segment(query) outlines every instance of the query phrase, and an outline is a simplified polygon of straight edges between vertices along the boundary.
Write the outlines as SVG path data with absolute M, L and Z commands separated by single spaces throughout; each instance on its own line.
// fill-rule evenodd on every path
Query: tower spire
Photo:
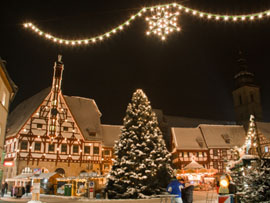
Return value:
M 60 98 L 61 88 L 62 76 L 64 68 L 64 65 L 62 61 L 62 54 L 61 56 L 59 53 L 57 62 L 55 62 L 54 67 L 54 71 L 52 87 L 51 93 L 50 104 L 50 116 L 49 120 L 50 120 L 49 134 L 54 137 L 56 132 L 56 125 L 58 110 L 57 110 Z

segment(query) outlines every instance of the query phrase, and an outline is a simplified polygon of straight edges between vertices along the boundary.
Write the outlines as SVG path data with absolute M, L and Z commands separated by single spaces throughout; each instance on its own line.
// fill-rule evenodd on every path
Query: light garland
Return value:
M 130 17 L 127 21 L 108 31 L 99 35 L 93 37 L 82 39 L 66 39 L 57 37 L 46 32 L 42 30 L 32 23 L 30 22 L 24 23 L 24 27 L 29 29 L 41 36 L 55 43 L 60 44 L 72 46 L 76 46 L 92 44 L 105 39 L 109 38 L 113 35 L 120 32 L 127 27 L 137 18 L 143 15 L 148 12 L 151 12 L 152 16 L 150 17 L 146 17 L 146 19 L 149 23 L 149 29 L 146 33 L 148 36 L 152 33 L 160 36 L 162 40 L 166 40 L 166 35 L 174 31 L 180 31 L 180 28 L 176 26 L 177 17 L 181 12 L 187 14 L 210 20 L 211 19 L 217 21 L 223 21 L 242 22 L 247 20 L 252 21 L 264 18 L 265 17 L 270 17 L 270 10 L 265 11 L 251 14 L 241 15 L 226 15 L 216 14 L 204 12 L 189 8 L 177 3 L 169 3 L 171 4 L 158 5 L 144 8 L 134 15 Z
M 246 138 L 245 139 L 245 143 L 240 147 L 235 147 L 235 149 L 239 154 L 243 154 L 243 153 L 247 155 L 248 154 L 250 154 L 250 150 L 251 149 L 253 149 L 253 152 L 251 152 L 252 153 L 254 153 L 258 150 L 254 150 L 259 147 L 260 147 L 259 139 L 257 135 L 255 122 L 255 118 L 252 114 L 250 117 L 250 120 L 249 127 Z M 260 157 L 260 154 L 259 155 Z

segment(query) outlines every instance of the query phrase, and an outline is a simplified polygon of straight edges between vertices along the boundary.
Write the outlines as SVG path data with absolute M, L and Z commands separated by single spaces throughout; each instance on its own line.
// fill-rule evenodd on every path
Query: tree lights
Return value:
M 177 20 L 180 13 L 186 14 L 209 20 L 238 22 L 259 20 L 265 17 L 270 17 L 270 10 L 263 11 L 261 12 L 243 15 L 229 15 L 215 14 L 204 12 L 189 8 L 177 3 L 172 3 L 168 4 L 160 5 L 142 8 L 139 12 L 132 16 L 126 21 L 114 28 L 102 34 L 91 37 L 84 39 L 68 39 L 60 38 L 50 34 L 43 31 L 32 23 L 24 23 L 24 27 L 31 30 L 38 35 L 55 43 L 60 44 L 71 46 L 76 46 L 92 44 L 105 39 L 109 38 L 113 35 L 120 32 L 124 29 L 129 26 L 131 22 L 137 18 L 149 13 L 152 15 L 146 17 L 146 21 L 147 21 L 149 25 L 149 29 L 146 33 L 147 35 L 154 34 L 159 36 L 163 40 L 165 40 L 167 35 L 174 31 L 180 31 L 180 29 L 177 25 Z

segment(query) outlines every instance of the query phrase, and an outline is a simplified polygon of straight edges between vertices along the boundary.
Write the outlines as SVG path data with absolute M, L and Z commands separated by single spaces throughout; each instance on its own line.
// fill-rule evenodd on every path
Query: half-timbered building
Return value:
M 61 84 L 64 66 L 60 55 L 55 65 L 52 86 L 45 89 L 18 105 L 9 117 L 8 124 L 8 128 L 5 146 L 6 156 L 4 161 L 13 167 L 6 167 L 5 174 L 6 178 L 12 177 L 22 172 L 25 167 L 35 168 L 39 168 L 47 172 L 58 172 L 70 176 L 77 176 L 81 172 L 95 172 L 102 174 L 109 171 L 112 163 L 112 150 L 113 144 L 110 140 L 113 134 L 107 135 L 107 129 L 111 126 L 101 126 L 100 119 L 101 114 L 94 100 L 86 98 L 62 95 Z M 106 132 L 104 137 L 102 131 Z

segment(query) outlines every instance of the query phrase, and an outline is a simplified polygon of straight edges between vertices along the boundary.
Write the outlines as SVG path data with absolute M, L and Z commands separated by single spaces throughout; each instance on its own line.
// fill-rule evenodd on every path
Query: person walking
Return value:
M 182 199 L 182 195 L 181 191 L 183 187 L 184 189 L 184 185 L 177 180 L 175 176 L 171 181 L 167 187 L 167 191 L 171 194 L 176 195 L 174 199 L 173 200 L 173 197 L 171 202 L 173 203 L 175 199 L 175 201 L 177 203 L 183 203 Z
M 5 187 L 5 194 L 7 194 L 8 188 L 8 183 L 6 182 L 4 183 Z
M 29 192 L 30 194 L 31 187 L 30 183 L 31 182 L 27 183 L 26 188 L 26 195 L 27 197 Z
M 5 186 L 4 181 L 1 186 L 1 197 L 3 197 L 5 192 Z

